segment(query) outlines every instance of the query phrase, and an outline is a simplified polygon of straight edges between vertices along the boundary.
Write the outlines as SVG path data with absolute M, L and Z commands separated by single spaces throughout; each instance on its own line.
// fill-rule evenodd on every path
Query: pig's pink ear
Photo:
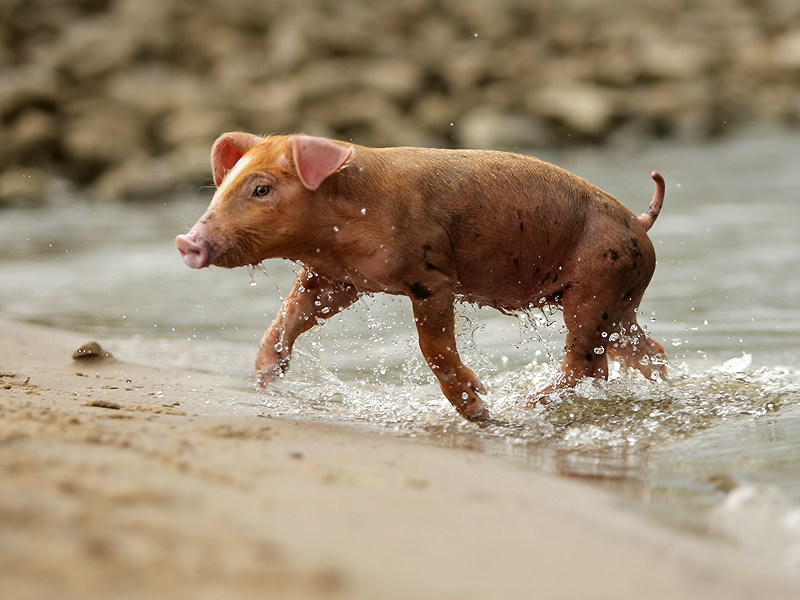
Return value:
M 298 135 L 288 138 L 287 143 L 292 152 L 292 157 L 299 177 L 304 186 L 310 190 L 316 190 L 326 178 L 340 169 L 351 155 L 353 151 L 352 147 L 346 147 L 325 138 Z
M 227 173 L 231 170 L 238 161 L 248 150 L 264 141 L 264 138 L 251 134 L 238 132 L 224 133 L 216 140 L 212 148 L 211 157 L 211 164 L 215 185 L 219 187 Z

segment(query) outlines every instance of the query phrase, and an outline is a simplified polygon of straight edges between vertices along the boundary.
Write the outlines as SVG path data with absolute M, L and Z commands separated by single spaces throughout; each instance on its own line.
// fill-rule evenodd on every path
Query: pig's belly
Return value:
M 506 261 L 497 259 L 480 262 L 474 262 L 462 265 L 459 270 L 456 293 L 468 301 L 484 306 L 490 306 L 506 311 L 524 310 L 534 306 L 557 303 L 560 299 L 560 294 L 568 282 L 568 277 L 562 268 L 535 264 L 521 264 L 512 260 Z

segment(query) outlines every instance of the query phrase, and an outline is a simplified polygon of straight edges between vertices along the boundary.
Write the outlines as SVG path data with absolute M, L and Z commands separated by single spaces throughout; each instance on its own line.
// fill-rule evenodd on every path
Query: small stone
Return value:
M 110 401 L 98 399 L 93 399 L 95 400 L 90 400 L 83 404 L 86 406 L 96 407 L 109 409 L 118 410 L 122 407 L 118 403 Z
M 75 351 L 71 357 L 75 360 L 102 360 L 108 358 L 113 360 L 113 355 L 109 352 L 105 350 L 96 341 L 92 341 L 85 344 Z

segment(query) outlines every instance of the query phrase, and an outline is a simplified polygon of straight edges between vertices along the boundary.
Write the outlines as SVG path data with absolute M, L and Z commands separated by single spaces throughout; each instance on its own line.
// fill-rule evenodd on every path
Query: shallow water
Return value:
M 469 306 L 459 307 L 459 347 L 466 362 L 477 371 L 488 389 L 487 400 L 499 424 L 482 428 L 458 418 L 441 395 L 417 348 L 408 299 L 383 297 L 365 299 L 300 340 L 290 372 L 263 393 L 253 389 L 252 366 L 257 342 L 292 283 L 294 264 L 266 261 L 269 278 L 256 271 L 254 287 L 246 269 L 192 271 L 183 265 L 172 241 L 201 215 L 212 191 L 140 205 L 94 205 L 67 198 L 53 208 L 0 211 L 0 315 L 85 332 L 126 360 L 225 373 L 232 387 L 252 389 L 252 404 L 265 413 L 368 423 L 381 433 L 417 437 L 433 443 L 486 452 L 522 461 L 546 472 L 589 478 L 620 490 L 626 502 L 664 522 L 731 542 L 800 576 L 800 303 L 799 235 L 800 137 L 796 132 L 748 132 L 710 144 L 655 143 L 633 148 L 602 148 L 540 154 L 616 195 L 637 214 L 645 210 L 654 189 L 648 173 L 657 168 L 667 179 L 666 205 L 651 233 L 660 260 L 641 308 L 641 321 L 667 349 L 671 360 L 671 381 L 655 383 L 614 373 L 608 383 L 591 383 L 545 407 L 525 411 L 518 406 L 531 391 L 545 386 L 556 367 L 563 339 L 560 314 L 533 314 L 517 319 Z

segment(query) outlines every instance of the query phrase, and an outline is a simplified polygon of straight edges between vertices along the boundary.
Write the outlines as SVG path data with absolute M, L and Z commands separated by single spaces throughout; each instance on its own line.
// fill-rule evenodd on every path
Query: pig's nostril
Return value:
M 180 235 L 176 237 L 176 246 L 180 253 L 186 265 L 192 268 L 202 268 L 208 266 L 208 253 L 206 249 L 203 245 L 197 243 L 185 235 Z

